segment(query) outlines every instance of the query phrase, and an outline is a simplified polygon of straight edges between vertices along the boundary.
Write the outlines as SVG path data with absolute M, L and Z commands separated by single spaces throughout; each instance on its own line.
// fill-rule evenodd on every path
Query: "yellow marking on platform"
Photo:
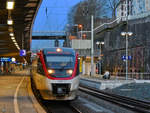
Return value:
M 32 101 L 34 107 L 37 112 L 38 113 L 46 113 L 46 112 L 43 108 L 39 103 L 35 96 L 34 95 L 31 88 L 31 81 L 28 85 L 28 93 Z
M 18 104 L 17 99 L 19 89 L 21 85 L 24 80 L 25 76 L 24 76 L 18 85 L 15 92 L 14 97 L 14 107 L 15 113 L 20 113 Z

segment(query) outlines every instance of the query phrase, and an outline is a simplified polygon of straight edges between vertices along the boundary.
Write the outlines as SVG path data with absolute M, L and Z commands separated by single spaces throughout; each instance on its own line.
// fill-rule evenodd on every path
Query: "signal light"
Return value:
M 83 34 L 82 37 L 85 38 L 86 38 L 86 34 Z
M 82 24 L 78 24 L 78 28 L 82 28 L 83 27 Z

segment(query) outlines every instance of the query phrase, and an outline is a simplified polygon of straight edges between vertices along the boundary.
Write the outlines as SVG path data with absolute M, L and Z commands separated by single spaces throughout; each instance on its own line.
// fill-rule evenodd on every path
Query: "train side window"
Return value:
M 41 59 L 38 59 L 37 72 L 40 74 L 44 74 L 44 72 L 41 61 L 39 60 Z

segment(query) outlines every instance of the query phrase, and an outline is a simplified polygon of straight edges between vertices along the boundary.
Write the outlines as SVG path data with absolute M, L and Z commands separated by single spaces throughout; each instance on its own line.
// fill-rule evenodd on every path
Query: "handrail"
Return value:
M 105 23 L 95 28 L 94 27 L 94 31 L 103 26 L 106 25 L 112 24 L 117 21 L 122 19 L 122 17 L 120 17 L 115 20 L 109 23 Z

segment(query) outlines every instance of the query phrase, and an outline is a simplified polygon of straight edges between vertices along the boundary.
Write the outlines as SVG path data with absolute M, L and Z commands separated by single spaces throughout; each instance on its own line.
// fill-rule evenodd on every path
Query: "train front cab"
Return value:
M 79 84 L 79 70 L 78 55 L 75 55 L 75 63 L 72 76 L 70 77 L 63 78 L 59 78 L 51 77 L 52 76 L 48 74 L 47 76 L 45 73 L 45 69 L 44 71 L 41 57 L 38 58 L 37 63 L 37 73 L 34 74 L 36 74 L 35 79 L 36 88 L 40 91 L 42 98 L 48 100 L 71 100 L 75 99 L 77 95 L 77 91 Z

